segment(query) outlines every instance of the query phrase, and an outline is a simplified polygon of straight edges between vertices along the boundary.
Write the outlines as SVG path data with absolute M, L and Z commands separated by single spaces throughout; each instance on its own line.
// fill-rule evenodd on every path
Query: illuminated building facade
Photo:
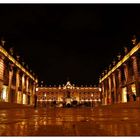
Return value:
M 80 102 L 81 104 L 84 103 L 89 102 L 93 104 L 93 103 L 97 103 L 96 104 L 100 102 L 100 88 L 96 87 L 91 87 L 93 86 L 87 87 L 82 87 L 84 86 L 78 87 L 77 87 L 73 85 L 72 86 L 69 80 L 66 84 L 66 85 L 55 87 L 39 87 L 37 88 L 38 104 L 44 103 L 48 104 L 49 103 L 51 104 L 52 102 L 61 103 L 67 102 L 71 104 L 74 100 L 75 101 L 79 104 Z
M 5 102 L 16 103 L 20 104 L 24 104 L 33 105 L 34 103 L 34 96 L 36 87 L 37 79 L 24 68 L 18 61 L 18 56 L 17 59 L 13 59 L 15 58 L 3 48 L 4 46 L 4 41 L 2 41 L 0 45 L 0 101 Z
M 99 81 L 101 89 L 101 100 L 104 105 L 116 103 L 122 103 L 132 101 L 140 100 L 140 43 L 137 43 L 133 42 L 134 47 L 128 51 L 127 47 L 126 49 L 125 47 L 125 53 L 124 57 L 121 57 L 121 55 L 118 55 L 118 60 L 117 64 L 114 60 L 113 64 L 113 68 L 109 67 L 109 70 L 105 70 L 100 78 L 100 81 Z M 137 40 L 132 40 L 135 41 Z

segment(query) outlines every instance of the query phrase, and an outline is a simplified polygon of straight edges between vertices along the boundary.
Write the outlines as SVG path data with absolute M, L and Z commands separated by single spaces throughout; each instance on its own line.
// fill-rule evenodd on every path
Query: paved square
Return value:
M 130 104 L 124 104 L 115 105 L 93 108 L 88 107 L 84 108 L 53 108 L 55 107 L 49 108 L 30 108 L 0 109 L 0 135 L 3 136 L 140 136 L 140 103 L 132 103 Z

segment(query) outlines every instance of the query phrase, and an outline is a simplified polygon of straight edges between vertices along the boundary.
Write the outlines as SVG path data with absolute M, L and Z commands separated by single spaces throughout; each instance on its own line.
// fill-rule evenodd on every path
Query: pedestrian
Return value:
M 129 102 L 130 98 L 128 92 L 127 95 L 127 102 Z
M 136 101 L 136 96 L 133 92 L 133 96 L 132 94 L 133 97 L 133 100 Z

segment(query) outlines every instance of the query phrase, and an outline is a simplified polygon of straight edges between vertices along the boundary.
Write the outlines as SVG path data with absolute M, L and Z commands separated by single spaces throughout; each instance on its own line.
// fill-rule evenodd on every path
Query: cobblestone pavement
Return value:
M 140 107 L 138 104 L 137 106 L 131 107 L 123 107 L 115 106 L 92 108 L 35 108 L 37 109 L 32 108 L 28 108 L 0 109 L 0 135 L 3 136 L 140 136 Z

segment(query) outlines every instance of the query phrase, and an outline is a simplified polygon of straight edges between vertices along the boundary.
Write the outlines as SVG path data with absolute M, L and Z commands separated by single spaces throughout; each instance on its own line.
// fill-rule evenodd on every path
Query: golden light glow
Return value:
M 61 87 L 61 89 L 59 89 L 60 85 L 59 86 L 54 88 L 55 87 L 36 87 L 38 88 L 37 95 L 41 97 L 42 99 L 44 96 L 46 92 L 47 97 L 46 100 L 48 102 L 54 101 L 54 100 L 58 102 L 56 103 L 67 102 L 67 104 L 70 100 L 71 102 L 75 100 L 78 102 L 82 102 L 86 100 L 87 101 L 92 101 L 95 93 L 96 96 L 96 94 L 100 94 L 100 92 L 99 87 L 87 87 L 89 86 L 83 87 L 78 87 L 73 85 L 73 83 L 71 86 L 70 82 L 66 82 L 68 83 L 65 86 L 64 83 Z M 70 96 L 68 99 L 67 96 L 67 91 L 69 91 Z M 38 101 L 42 103 L 39 97 Z
M 127 93 L 127 90 L 125 86 L 123 89 L 122 87 L 122 102 L 127 102 L 127 95 L 126 97 Z
M 48 87 L 38 87 L 40 91 L 41 90 L 61 90 L 59 91 L 64 90 L 67 89 L 65 87 L 61 87 L 61 89 L 58 87 L 50 87 L 52 88 Z M 102 90 L 97 87 L 96 88 L 94 87 L 90 88 L 92 87 L 80 88 L 82 87 L 76 87 L 74 88 L 70 88 L 68 89 L 75 90 L 88 90 L 86 91 L 90 90 L 94 90 L 93 89 L 98 91 Z
M 135 84 L 132 84 L 131 87 L 132 91 L 136 96 L 136 88 Z
M 8 86 L 3 85 L 3 87 L 1 95 L 2 101 L 8 102 L 7 87 Z
M 99 80 L 100 83 L 104 80 L 112 73 L 126 61 L 136 52 L 140 49 L 140 43 L 138 43 L 128 54 L 124 56 L 122 60 L 121 60 L 108 72 L 103 78 Z
M 22 93 L 19 91 L 18 90 L 17 97 L 17 103 L 21 103 L 22 101 Z
M 23 94 L 23 104 L 26 104 L 26 94 Z
M 66 85 L 62 88 L 65 89 L 72 89 L 75 88 L 71 85 L 70 81 L 67 81 Z
M 39 81 L 33 77 L 21 64 L 17 61 L 9 54 L 8 53 L 1 45 L 0 47 L 0 52 L 11 61 L 19 68 L 25 73 L 27 74 L 25 75 L 27 75 L 37 83 Z
M 24 87 L 25 83 L 25 76 L 23 74 L 22 79 L 22 87 Z
M 38 88 L 36 88 L 36 91 L 38 91 Z
M 99 88 L 99 91 L 101 91 L 101 88 Z
M 2 59 L 0 61 L 0 79 L 3 79 L 4 65 L 4 63 Z

